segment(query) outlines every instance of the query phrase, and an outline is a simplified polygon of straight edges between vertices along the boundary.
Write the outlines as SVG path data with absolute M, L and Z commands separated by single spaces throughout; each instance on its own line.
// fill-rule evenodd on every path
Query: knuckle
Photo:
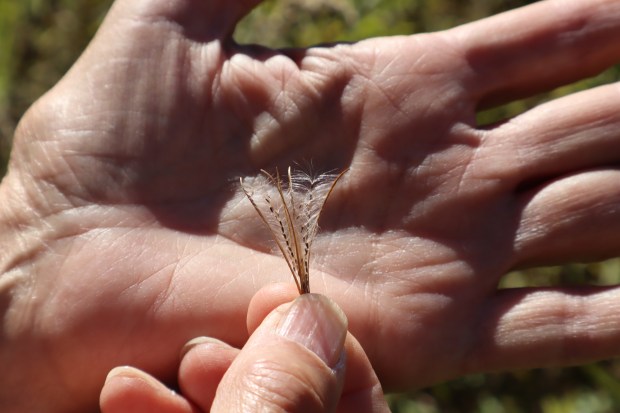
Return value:
M 244 389 L 243 400 L 244 408 L 248 411 L 289 412 L 318 411 L 324 411 L 326 403 L 324 396 L 326 392 L 322 384 L 325 380 L 321 380 L 301 366 L 295 366 L 296 362 L 284 364 L 275 360 L 262 359 L 254 362 L 243 377 L 240 388 Z

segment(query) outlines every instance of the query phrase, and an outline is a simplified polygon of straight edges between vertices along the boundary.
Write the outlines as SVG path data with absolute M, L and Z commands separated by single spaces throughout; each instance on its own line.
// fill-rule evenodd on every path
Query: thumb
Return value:
M 325 296 L 314 294 L 304 294 L 291 303 L 276 308 L 255 331 L 220 382 L 211 411 L 218 412 L 272 411 L 295 412 L 329 412 L 335 410 L 342 390 L 345 361 L 344 343 L 347 333 L 347 318 L 337 305 Z
M 112 10 L 112 16 L 115 12 L 125 17 L 130 16 L 140 21 L 157 21 L 161 19 L 174 23 L 180 27 L 183 33 L 195 40 L 200 39 L 205 40 L 228 39 L 234 31 L 236 24 L 254 8 L 260 4 L 262 0 L 214 0 L 210 1 L 198 0 L 143 0 L 139 1 L 133 0 L 121 0 L 114 3 Z

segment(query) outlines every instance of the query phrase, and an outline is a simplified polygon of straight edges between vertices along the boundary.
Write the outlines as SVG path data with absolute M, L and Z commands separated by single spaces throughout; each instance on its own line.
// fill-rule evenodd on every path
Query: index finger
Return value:
M 483 20 L 458 27 L 447 32 L 455 41 L 471 71 L 471 89 L 480 107 L 487 107 L 536 94 L 595 74 L 604 70 L 620 60 L 620 2 L 607 0 L 546 0 Z

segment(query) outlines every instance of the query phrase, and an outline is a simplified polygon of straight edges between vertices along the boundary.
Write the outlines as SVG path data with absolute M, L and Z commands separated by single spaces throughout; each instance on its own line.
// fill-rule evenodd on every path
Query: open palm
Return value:
M 93 406 L 106 371 L 119 364 L 134 364 L 164 379 L 174 380 L 179 348 L 190 338 L 206 334 L 240 346 L 246 338 L 245 315 L 249 299 L 262 284 L 290 280 L 284 260 L 271 247 L 266 230 L 236 184 L 238 177 L 310 160 L 317 171 L 349 169 L 328 203 L 314 248 L 310 287 L 335 299 L 348 314 L 351 330 L 363 344 L 384 383 L 393 388 L 419 386 L 471 372 L 572 362 L 615 355 L 620 339 L 619 290 L 518 290 L 497 292 L 500 275 L 515 267 L 616 255 L 620 247 L 620 173 L 612 167 L 620 162 L 620 98 L 616 84 L 550 102 L 502 125 L 481 129 L 475 123 L 476 110 L 532 94 L 601 70 L 620 59 L 620 6 L 597 0 L 573 3 L 550 1 L 470 25 L 435 34 L 367 40 L 356 44 L 281 51 L 235 44 L 229 37 L 237 21 L 253 6 L 252 2 L 118 0 L 93 43 L 67 76 L 28 112 L 18 130 L 8 176 L 2 183 L 1 239 L 6 319 L 4 351 L 13 361 L 14 385 L 35 388 L 49 407 Z

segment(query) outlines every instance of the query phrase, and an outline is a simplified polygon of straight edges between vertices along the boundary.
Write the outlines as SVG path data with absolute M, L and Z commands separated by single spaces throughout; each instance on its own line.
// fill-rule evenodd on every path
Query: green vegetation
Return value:
M 524 0 L 326 0 L 267 0 L 243 21 L 236 33 L 237 40 L 277 47 L 292 47 L 338 41 L 354 41 L 369 37 L 439 30 L 533 2 Z M 18 120 L 35 99 L 51 87 L 68 69 L 88 43 L 110 5 L 112 0 L 0 0 L 0 177 L 4 173 L 12 136 Z M 609 361 L 592 365 L 565 369 L 546 369 L 503 374 L 475 375 L 405 395 L 397 395 L 390 398 L 393 411 L 403 413 L 468 412 L 493 413 L 603 413 L 620 411 L 620 362 Z M 563 283 L 615 284 L 620 282 L 620 261 L 613 260 L 601 263 L 536 269 L 508 274 L 502 283 L 503 287 L 553 285 Z M 620 68 L 615 67 L 596 77 L 545 94 L 480 113 L 479 122 L 485 124 L 513 116 L 543 101 L 620 79 Z

